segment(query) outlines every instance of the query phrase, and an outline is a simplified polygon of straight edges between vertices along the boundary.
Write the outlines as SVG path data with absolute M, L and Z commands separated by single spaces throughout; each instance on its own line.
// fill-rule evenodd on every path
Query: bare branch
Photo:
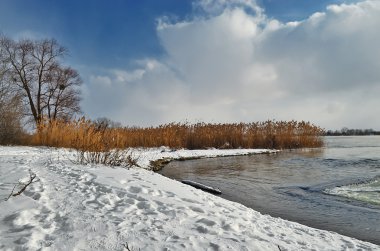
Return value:
M 5 201 L 9 200 L 9 199 L 13 194 L 14 190 L 18 184 L 15 184 L 10 194 L 9 195 L 5 200 Z
M 29 170 L 29 175 L 30 175 L 29 179 L 30 180 L 25 183 L 20 182 L 13 187 L 12 191 L 8 197 L 8 198 L 5 199 L 5 201 L 9 200 L 9 198 L 13 196 L 14 197 L 21 195 L 26 189 L 29 185 L 33 183 L 34 179 L 36 178 L 36 174 Z M 21 189 L 16 193 L 14 193 L 14 190 L 17 185 L 22 185 Z

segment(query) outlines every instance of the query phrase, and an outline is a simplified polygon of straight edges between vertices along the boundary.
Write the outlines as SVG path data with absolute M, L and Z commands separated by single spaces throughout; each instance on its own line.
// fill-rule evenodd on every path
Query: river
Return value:
M 355 137 L 325 137 L 325 147 L 320 149 L 310 149 L 283 151 L 276 154 L 217 158 L 182 161 L 174 161 L 165 166 L 160 173 L 168 177 L 179 180 L 188 179 L 219 188 L 222 192 L 221 197 L 233 201 L 238 202 L 262 213 L 301 223 L 316 228 L 334 231 L 349 236 L 374 243 L 380 244 L 380 136 L 360 136 Z

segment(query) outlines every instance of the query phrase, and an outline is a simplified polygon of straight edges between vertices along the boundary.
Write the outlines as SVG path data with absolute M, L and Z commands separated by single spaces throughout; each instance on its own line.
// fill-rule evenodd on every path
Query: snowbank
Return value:
M 0 202 L 0 250 L 127 250 L 127 245 L 130 250 L 280 250 L 366 250 L 380 250 L 379 246 L 350 238 L 331 232 L 314 229 L 295 223 L 261 214 L 244 206 L 206 193 L 142 168 L 127 169 L 98 166 L 81 166 L 73 164 L 70 160 L 74 154 L 66 150 L 54 150 L 43 148 L 13 147 L 0 147 L 0 198 L 6 198 L 18 180 L 28 178 L 30 171 L 37 175 L 36 181 L 29 186 L 22 195 Z M 141 151 L 140 166 L 148 167 L 150 161 L 158 158 L 205 157 L 211 155 L 241 154 L 251 150 L 201 151 L 189 151 L 183 150 L 172 152 L 166 148 Z
M 133 157 L 137 159 L 137 163 L 140 167 L 151 170 L 155 166 L 151 166 L 158 160 L 163 160 L 167 161 L 179 159 L 209 158 L 218 157 L 234 156 L 243 155 L 259 154 L 268 153 L 274 153 L 278 152 L 277 150 L 259 149 L 223 149 L 193 150 L 179 149 L 181 150 L 175 150 L 165 147 L 161 147 L 159 148 L 143 148 L 133 149 L 130 151 Z

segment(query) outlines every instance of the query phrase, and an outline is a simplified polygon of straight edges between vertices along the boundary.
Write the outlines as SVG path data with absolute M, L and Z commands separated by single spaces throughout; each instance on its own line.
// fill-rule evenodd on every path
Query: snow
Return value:
M 127 250 L 127 245 L 130 250 L 280 250 L 314 250 L 380 250 L 379 246 L 340 235 L 336 233 L 315 229 L 296 223 L 264 215 L 244 206 L 201 191 L 143 168 L 113 168 L 96 165 L 81 166 L 73 163 L 75 152 L 59 149 L 20 147 L 0 147 L 0 198 L 7 198 L 18 181 L 28 181 L 31 172 L 36 174 L 36 179 L 21 195 L 0 201 L 0 250 Z M 166 148 L 134 149 L 133 154 L 140 154 L 139 165 L 147 169 L 151 160 L 162 158 L 201 157 L 251 153 L 257 150 L 207 150 L 197 151 L 181 150 L 173 152 Z
M 159 148 L 150 148 L 146 149 L 142 148 L 134 149 L 130 150 L 130 153 L 138 160 L 137 164 L 141 167 L 146 169 L 150 169 L 151 161 L 162 159 L 176 159 L 199 158 L 204 158 L 228 156 L 247 155 L 251 154 L 270 153 L 274 153 L 278 150 L 258 149 L 218 149 L 196 150 L 187 150 L 185 149 L 175 150 L 165 147 L 161 147 Z

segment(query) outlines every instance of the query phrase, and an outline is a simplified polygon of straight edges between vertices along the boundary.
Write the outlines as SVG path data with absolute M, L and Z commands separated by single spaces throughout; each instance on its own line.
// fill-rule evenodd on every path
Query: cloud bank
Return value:
M 380 18 L 380 1 L 369 0 L 351 4 L 334 5 L 328 6 L 324 12 L 314 14 L 305 20 L 286 23 L 267 18 L 264 11 L 252 0 L 203 0 L 194 3 L 194 9 L 202 10 L 199 15 L 194 15 L 191 19 L 179 22 L 171 22 L 164 18 L 160 19 L 157 26 L 157 33 L 165 53 L 162 58 L 150 58 L 136 61 L 132 69 L 109 69 L 100 74 L 93 74 L 85 88 L 84 109 L 92 116 L 107 116 L 128 125 L 154 125 L 174 121 L 234 122 L 239 121 L 255 121 L 271 119 L 282 120 L 307 120 L 327 128 L 355 127 L 380 129 L 380 100 L 378 96 L 380 92 Z

